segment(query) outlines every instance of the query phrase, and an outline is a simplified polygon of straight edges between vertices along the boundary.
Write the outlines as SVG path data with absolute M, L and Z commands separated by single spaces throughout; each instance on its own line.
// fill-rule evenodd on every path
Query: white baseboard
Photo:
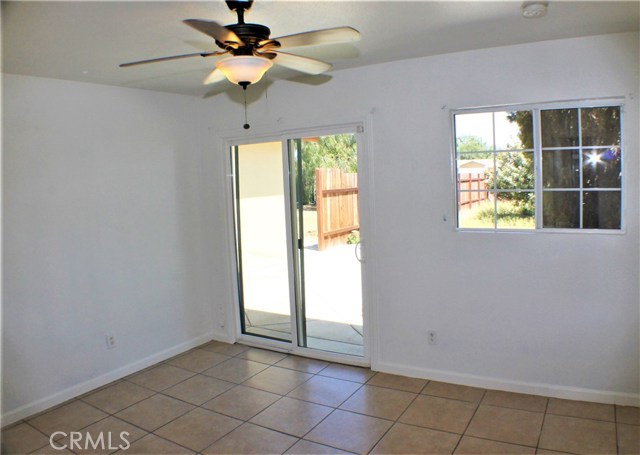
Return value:
M 377 371 L 407 376 L 475 387 L 544 396 L 565 399 L 631 406 L 640 406 L 640 394 L 607 391 L 549 384 L 500 379 L 500 378 L 478 376 L 458 373 L 447 371 L 405 366 L 388 362 L 376 362 L 375 367 Z
M 64 402 L 141 370 L 205 343 L 213 339 L 223 340 L 226 336 L 210 332 L 142 359 L 131 363 L 102 375 L 79 384 L 74 385 L 54 394 L 27 404 L 3 414 L 0 418 L 0 429 L 11 424 Z

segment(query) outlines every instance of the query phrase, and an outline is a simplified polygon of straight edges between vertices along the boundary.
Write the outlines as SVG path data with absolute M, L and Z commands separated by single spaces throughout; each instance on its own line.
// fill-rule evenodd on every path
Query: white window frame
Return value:
M 451 132 L 452 136 L 451 155 L 452 180 L 454 188 L 455 229 L 460 232 L 467 233 L 518 233 L 523 234 L 546 233 L 595 234 L 624 234 L 626 206 L 625 189 L 626 184 L 624 158 L 626 154 L 624 142 L 624 125 L 623 118 L 625 102 L 625 97 L 588 99 L 519 104 L 511 104 L 454 109 L 450 111 Z M 542 150 L 540 120 L 542 110 L 592 108 L 599 107 L 620 107 L 620 148 L 621 152 L 620 163 L 621 168 L 620 203 L 620 229 L 565 228 L 543 228 L 542 223 L 542 202 L 544 190 L 542 186 Z M 459 195 L 457 169 L 457 150 L 455 124 L 455 116 L 461 114 L 504 112 L 505 111 L 532 111 L 532 126 L 534 138 L 533 150 L 534 160 L 535 227 L 531 229 L 508 229 L 495 227 L 491 228 L 465 228 L 459 226 Z M 582 181 L 582 137 L 580 129 L 579 146 L 570 148 L 580 150 L 580 185 L 578 189 L 581 203 L 584 189 Z M 582 224 L 582 210 L 580 210 L 580 224 Z M 493 150 L 494 157 L 495 161 L 495 150 Z

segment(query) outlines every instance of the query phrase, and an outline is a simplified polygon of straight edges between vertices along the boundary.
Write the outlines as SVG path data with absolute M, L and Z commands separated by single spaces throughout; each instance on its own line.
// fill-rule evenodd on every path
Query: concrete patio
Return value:
M 319 252 L 316 245 L 309 245 L 304 250 L 306 326 L 308 347 L 321 350 L 359 356 L 363 356 L 362 303 L 360 265 L 355 256 L 355 245 L 338 245 Z M 246 331 L 253 334 L 291 340 L 289 293 L 286 257 L 276 257 L 272 255 L 244 254 L 243 273 L 251 278 L 244 286 L 245 316 Z

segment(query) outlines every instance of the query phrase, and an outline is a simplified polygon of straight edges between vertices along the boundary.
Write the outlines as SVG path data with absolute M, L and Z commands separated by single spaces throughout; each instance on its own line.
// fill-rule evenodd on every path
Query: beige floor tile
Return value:
M 487 391 L 482 400 L 482 404 L 516 409 L 538 412 L 545 412 L 548 399 L 545 397 L 509 392 L 493 390 L 487 390 Z
M 113 414 L 123 409 L 147 398 L 156 393 L 148 389 L 126 381 L 123 381 L 116 384 L 98 391 L 92 394 L 86 395 L 81 400 L 92 405 L 110 414 Z
M 157 394 L 128 408 L 116 414 L 116 417 L 131 423 L 148 431 L 152 431 L 166 424 L 170 421 L 192 410 L 194 406 L 167 396 Z
M 57 440 L 52 447 L 49 443 L 45 446 L 30 453 L 29 455 L 75 455 L 74 453 L 64 446 L 58 445 Z
M 430 381 L 421 393 L 425 394 L 445 398 L 455 399 L 477 403 L 481 401 L 486 391 L 485 389 L 478 388 L 461 385 L 440 382 L 434 381 Z
M 478 455 L 482 454 L 491 455 L 505 454 L 512 455 L 535 455 L 536 451 L 535 448 L 501 442 L 494 441 L 467 436 L 463 436 L 454 453 L 457 455 Z
M 73 451 L 79 455 L 110 453 L 121 443 L 120 433 L 127 431 L 126 439 L 132 446 L 122 453 L 135 454 L 255 453 L 324 454 L 366 453 L 450 453 L 457 444 L 455 454 L 537 454 L 541 455 L 576 454 L 640 454 L 640 408 L 550 398 L 470 387 L 374 372 L 369 370 L 219 342 L 210 343 L 107 385 L 33 416 L 26 422 L 2 430 L 2 454 L 27 453 L 74 455 L 70 450 L 55 450 L 45 433 L 77 431 L 88 432 L 96 442 L 98 434 L 111 435 L 112 447 L 86 450 L 75 446 Z M 59 436 L 58 444 L 69 445 L 68 437 Z
M 197 408 L 154 431 L 154 433 L 164 438 L 198 452 L 204 449 L 243 423 L 242 421 L 218 414 L 214 412 L 199 408 Z
M 124 455 L 140 455 L 144 454 L 153 455 L 193 455 L 194 452 L 157 436 L 152 434 L 150 434 L 133 443 L 128 449 L 121 452 Z
M 391 427 L 392 422 L 385 420 L 344 411 L 336 410 L 305 436 L 305 439 L 356 453 L 364 454 L 369 452 L 387 431 Z
M 329 365 L 329 363 L 323 361 L 296 356 L 291 355 L 274 364 L 279 367 L 291 369 L 307 373 L 314 374 L 318 373 Z
M 267 391 L 284 395 L 288 393 L 312 377 L 312 375 L 301 372 L 272 366 L 245 381 L 244 385 Z
M 362 383 L 367 382 L 375 373 L 368 368 L 364 368 L 339 364 L 331 364 L 318 374 L 325 376 Z
M 198 348 L 214 352 L 215 352 L 229 356 L 234 356 L 243 352 L 249 349 L 249 347 L 237 344 L 231 344 L 215 341 L 209 343 L 201 346 Z
M 204 407 L 222 414 L 244 420 L 248 420 L 282 397 L 279 395 L 240 385 L 222 394 L 202 405 Z
M 616 431 L 614 423 L 571 417 L 546 414 L 539 444 L 539 448 L 582 454 L 594 453 L 603 454 L 616 454 Z
M 561 399 L 554 398 L 550 398 L 547 409 L 547 413 L 552 414 L 577 417 L 599 420 L 611 421 L 615 421 L 615 414 L 613 405 Z
M 542 426 L 544 414 L 535 412 L 506 408 L 483 405 L 480 405 L 468 427 L 466 435 L 521 445 L 536 447 Z
M 45 446 L 49 445 L 49 438 L 26 423 L 21 423 L 2 431 L 0 440 L 2 443 L 2 454 L 23 454 L 28 453 Z
M 238 358 L 243 358 L 249 360 L 266 364 L 272 365 L 286 358 L 288 356 L 282 353 L 260 349 L 255 348 L 251 348 L 237 355 Z
M 57 431 L 69 432 L 81 429 L 107 417 L 107 414 L 81 401 L 74 401 L 29 420 L 28 423 L 48 436 Z
M 624 424 L 617 424 L 617 437 L 619 454 L 632 454 L 636 455 L 640 454 L 640 426 Z
M 235 386 L 235 384 L 211 377 L 198 374 L 162 392 L 162 393 L 196 405 L 200 405 L 208 401 Z
M 451 454 L 460 438 L 460 435 L 397 423 L 386 434 L 375 447 L 371 453 L 377 454 Z
M 268 365 L 243 359 L 231 358 L 203 372 L 203 374 L 234 383 L 241 383 L 267 368 L 268 368 Z
M 640 408 L 636 407 L 628 406 L 623 406 L 615 405 L 616 418 L 616 422 L 620 423 L 636 425 L 640 425 Z
M 202 452 L 207 455 L 214 454 L 282 454 L 297 442 L 297 438 L 254 425 L 249 423 L 245 423 L 228 434 Z
M 28 418 L 22 419 L 25 421 L 35 419 L 36 417 L 40 417 L 40 416 L 51 412 L 52 411 L 65 406 L 74 402 L 78 401 L 78 398 L 73 398 L 63 402 L 27 417 Z M 90 393 L 89 391 L 87 394 Z
M 462 434 L 465 430 L 469 422 L 472 418 L 477 407 L 475 403 L 461 401 L 423 395 L 419 395 L 399 419 L 400 423 L 401 422 L 428 428 Z
M 288 396 L 299 399 L 325 405 L 336 407 L 340 405 L 362 386 L 359 383 L 321 376 L 314 376 L 308 381 L 304 383 L 289 393 Z
M 230 358 L 231 357 L 215 352 L 209 351 L 202 349 L 196 349 L 175 357 L 166 361 L 166 363 L 175 366 L 195 372 L 201 372 Z
M 372 378 L 368 380 L 367 385 L 371 385 L 376 386 L 390 388 L 407 392 L 418 393 L 424 388 L 428 381 L 423 379 L 408 377 L 378 372 Z
M 393 420 L 397 420 L 418 394 L 380 387 L 365 385 L 340 406 L 340 409 L 346 410 L 377 417 Z
M 108 383 L 101 386 L 95 388 L 76 397 L 75 399 L 84 399 L 86 396 L 94 394 L 100 391 L 111 387 L 123 382 L 123 379 L 117 379 L 119 380 L 112 381 Z M 128 376 L 134 376 L 132 375 L 134 374 L 130 375 Z M 139 371 L 135 373 L 137 374 Z
M 302 437 L 333 411 L 333 408 L 290 398 L 284 397 L 251 419 L 251 423 L 255 424 L 298 437 Z
M 142 372 L 128 378 L 128 381 L 147 388 L 157 391 L 161 391 L 170 387 L 194 375 L 196 373 L 165 364 L 160 364 L 159 366 Z
M 304 440 L 300 440 L 284 453 L 287 455 L 349 455 L 350 452 L 343 451 L 338 449 L 309 441 Z
M 89 454 L 107 454 L 112 453 L 121 448 L 126 447 L 135 441 L 145 436 L 147 432 L 117 418 L 111 416 L 81 430 L 82 438 L 80 441 L 71 441 L 68 436 L 55 443 L 58 445 L 64 445 L 75 453 L 80 455 Z

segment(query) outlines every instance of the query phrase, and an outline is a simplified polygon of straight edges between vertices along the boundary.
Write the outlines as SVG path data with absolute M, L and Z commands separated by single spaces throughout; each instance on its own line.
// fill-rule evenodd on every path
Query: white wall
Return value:
M 249 138 L 259 133 L 336 123 L 342 118 L 361 118 L 373 109 L 370 155 L 373 165 L 374 238 L 364 240 L 375 255 L 374 272 L 376 277 L 372 333 L 379 351 L 373 353 L 373 366 L 382 370 L 482 386 L 611 402 L 639 404 L 639 277 L 638 33 L 545 42 L 437 56 L 337 72 L 329 83 L 317 86 L 278 81 L 249 106 L 250 131 L 242 132 L 242 105 L 227 93 L 207 101 L 205 127 L 210 129 L 207 168 L 213 180 L 206 189 L 212 208 L 224 207 L 225 173 L 219 170 L 222 160 L 221 137 L 245 134 Z M 456 232 L 450 157 L 451 143 L 450 110 L 464 107 L 605 97 L 626 96 L 624 115 L 626 231 L 623 235 L 527 233 L 509 234 Z M 217 256 L 229 254 L 228 240 L 217 239 L 209 245 Z M 222 232 L 226 220 L 207 215 L 208 230 Z M 227 273 L 221 273 L 216 287 L 227 286 L 229 303 L 233 292 Z M 438 331 L 439 345 L 426 345 L 426 330 Z
M 242 130 L 242 105 L 225 94 L 207 100 L 151 92 L 18 76 L 3 75 L 3 424 L 40 410 L 199 343 L 211 336 L 231 339 L 232 296 L 226 194 L 228 179 L 220 136 L 278 131 L 301 126 L 312 127 L 361 118 L 375 108 L 369 134 L 373 184 L 371 198 L 376 213 L 368 244 L 375 282 L 373 338 L 377 342 L 372 364 L 378 369 L 463 383 L 638 405 L 639 378 L 638 103 L 638 34 L 623 34 L 524 45 L 440 56 L 337 72 L 329 83 L 317 86 L 279 81 L 249 107 L 250 132 Z M 471 106 L 626 95 L 625 121 L 625 235 L 545 234 L 473 234 L 454 231 L 454 196 L 450 165 L 450 109 Z M 438 330 L 440 344 L 427 347 L 425 331 Z M 116 335 L 116 349 L 105 349 L 104 334 Z
M 214 332 L 213 295 L 202 241 L 204 231 L 199 196 L 202 149 L 197 98 L 144 91 L 3 74 L 3 155 L 4 267 L 2 356 L 3 425 L 210 339 Z M 115 334 L 116 348 L 107 351 L 105 340 L 105 333 Z

